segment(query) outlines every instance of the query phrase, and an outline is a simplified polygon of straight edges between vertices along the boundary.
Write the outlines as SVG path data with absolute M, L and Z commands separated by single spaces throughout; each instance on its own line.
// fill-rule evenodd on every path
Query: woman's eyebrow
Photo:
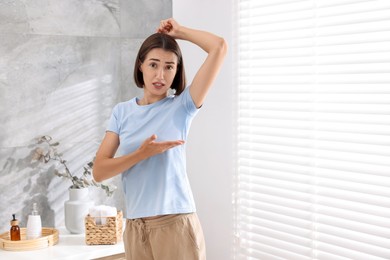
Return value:
M 151 58 L 148 60 L 153 61 L 160 62 L 162 61 L 156 58 Z M 164 63 L 168 64 L 175 64 L 175 62 L 173 61 L 168 61 Z

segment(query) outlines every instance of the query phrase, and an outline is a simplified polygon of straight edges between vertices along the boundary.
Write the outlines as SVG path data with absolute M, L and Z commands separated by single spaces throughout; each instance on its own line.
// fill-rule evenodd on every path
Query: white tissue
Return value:
M 97 206 L 96 206 L 89 208 L 89 214 L 90 216 L 95 218 L 95 223 L 98 225 L 105 225 L 106 223 L 106 217 L 114 217 L 117 215 L 117 211 L 116 207 L 112 207 L 103 205 L 99 205 Z

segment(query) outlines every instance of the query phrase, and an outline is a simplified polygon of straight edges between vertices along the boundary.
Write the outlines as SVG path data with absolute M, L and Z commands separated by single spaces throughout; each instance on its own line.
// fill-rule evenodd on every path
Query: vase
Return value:
M 69 200 L 65 202 L 64 208 L 65 214 L 65 226 L 68 231 L 73 234 L 80 234 L 85 233 L 85 224 L 84 220 L 88 213 L 90 207 L 94 206 L 94 202 L 90 199 L 89 194 L 89 188 L 74 189 L 70 188 L 69 191 Z

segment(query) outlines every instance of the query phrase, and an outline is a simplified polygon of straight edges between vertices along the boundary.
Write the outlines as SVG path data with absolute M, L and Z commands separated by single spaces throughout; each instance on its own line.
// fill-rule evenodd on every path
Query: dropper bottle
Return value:
M 42 233 L 42 227 L 41 218 L 39 214 L 38 215 L 37 204 L 35 203 L 33 203 L 33 209 L 31 215 L 28 216 L 28 218 L 26 230 L 27 239 L 35 239 L 41 237 Z
M 11 241 L 17 241 L 21 240 L 20 233 L 19 221 L 15 218 L 15 214 L 12 214 L 13 218 L 10 222 L 11 224 L 10 233 L 10 237 Z

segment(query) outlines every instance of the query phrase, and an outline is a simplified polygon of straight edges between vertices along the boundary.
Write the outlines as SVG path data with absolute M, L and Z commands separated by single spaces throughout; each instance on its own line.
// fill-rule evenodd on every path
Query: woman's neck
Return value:
M 151 96 L 145 95 L 139 100 L 138 100 L 137 104 L 142 106 L 146 105 L 149 105 L 159 101 L 167 97 L 167 95 L 163 96 Z

